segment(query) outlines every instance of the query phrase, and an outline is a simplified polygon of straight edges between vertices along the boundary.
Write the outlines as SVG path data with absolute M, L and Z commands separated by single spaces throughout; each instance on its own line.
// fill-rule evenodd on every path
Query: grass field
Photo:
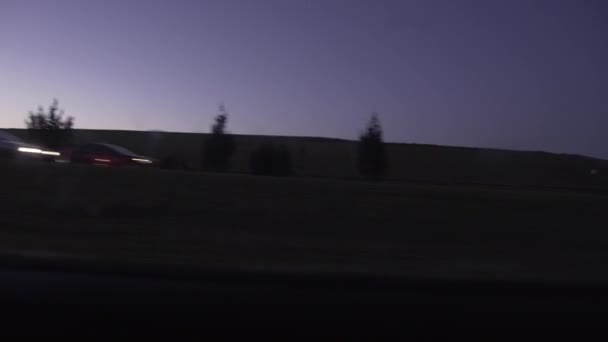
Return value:
M 0 250 L 65 254 L 126 262 L 213 267 L 299 271 L 356 272 L 437 277 L 471 277 L 487 279 L 514 279 L 592 281 L 608 281 L 608 234 L 606 220 L 608 196 L 604 194 L 416 184 L 375 183 L 297 178 L 279 178 L 163 171 L 154 169 L 115 169 L 61 165 L 21 165 L 2 163 L 0 167 Z

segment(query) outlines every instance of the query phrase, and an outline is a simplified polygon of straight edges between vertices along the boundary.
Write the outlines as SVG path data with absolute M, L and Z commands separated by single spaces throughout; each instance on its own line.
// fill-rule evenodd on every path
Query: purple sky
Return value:
M 0 0 L 0 127 L 22 127 L 27 112 L 58 97 L 67 114 L 75 116 L 77 128 L 95 128 L 207 132 L 219 103 L 224 101 L 230 114 L 229 127 L 233 133 L 322 136 L 355 139 L 373 110 L 379 112 L 388 141 L 526 149 L 576 153 L 608 158 L 608 3 L 603 0 L 495 0 L 175 0 Z

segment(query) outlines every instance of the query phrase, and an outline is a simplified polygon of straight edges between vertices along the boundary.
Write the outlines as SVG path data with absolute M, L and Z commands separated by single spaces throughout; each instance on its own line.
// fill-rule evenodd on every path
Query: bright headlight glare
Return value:
M 153 163 L 151 161 L 147 159 L 137 158 L 131 158 L 131 160 L 137 162 L 147 164 Z
M 60 156 L 60 153 L 59 152 L 51 151 L 42 151 L 40 152 L 44 155 L 55 156 Z
M 30 153 L 38 153 L 38 154 L 42 153 L 42 150 L 35 148 L 19 147 L 18 150 L 19 152 Z

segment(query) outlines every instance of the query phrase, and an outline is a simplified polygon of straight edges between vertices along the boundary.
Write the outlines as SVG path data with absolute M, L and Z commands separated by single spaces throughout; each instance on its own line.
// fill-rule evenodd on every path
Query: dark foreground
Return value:
M 244 336 L 248 341 L 260 333 L 298 337 L 310 335 L 376 336 L 487 334 L 502 336 L 518 333 L 526 335 L 600 334 L 608 309 L 608 233 L 605 226 L 608 194 L 600 192 L 419 184 L 400 184 L 208 174 L 134 169 L 105 169 L 50 165 L 0 164 L 0 252 L 0 308 L 2 315 L 0 334 L 76 334 L 200 335 Z
M 261 335 L 281 336 L 291 338 L 318 336 L 344 336 L 371 339 L 380 337 L 488 335 L 503 337 L 517 335 L 525 336 L 590 335 L 605 334 L 604 324 L 608 308 L 608 292 L 606 287 L 596 286 L 519 283 L 426 280 L 397 277 L 297 274 L 283 274 L 263 272 L 195 271 L 80 262 L 63 259 L 9 258 L 3 257 L 0 275 L 0 299 L 3 321 L 1 334 L 97 336 L 105 335 L 172 336 L 215 336 L 252 339 Z
M 351 181 L 261 177 L 163 171 L 151 169 L 111 169 L 54 165 L 24 165 L 0 164 L 0 251 L 11 251 L 21 254 L 60 254 L 124 263 L 260 270 L 391 275 L 468 279 L 608 283 L 608 232 L 605 227 L 608 198 L 607 193 L 566 190 L 547 190 L 446 185 L 373 183 Z

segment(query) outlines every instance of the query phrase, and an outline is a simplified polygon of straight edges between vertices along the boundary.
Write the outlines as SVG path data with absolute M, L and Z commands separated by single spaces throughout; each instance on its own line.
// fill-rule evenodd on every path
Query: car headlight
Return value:
M 131 158 L 131 160 L 139 163 L 146 164 L 151 164 L 152 162 L 152 161 L 148 159 L 138 158 Z
M 38 154 L 42 153 L 42 150 L 35 148 L 19 147 L 18 150 L 19 152 L 28 153 L 33 153 Z
M 49 151 L 43 150 L 36 148 L 23 147 L 19 147 L 18 150 L 19 152 L 26 153 L 39 154 L 51 156 L 60 156 L 60 153 L 55 151 Z

